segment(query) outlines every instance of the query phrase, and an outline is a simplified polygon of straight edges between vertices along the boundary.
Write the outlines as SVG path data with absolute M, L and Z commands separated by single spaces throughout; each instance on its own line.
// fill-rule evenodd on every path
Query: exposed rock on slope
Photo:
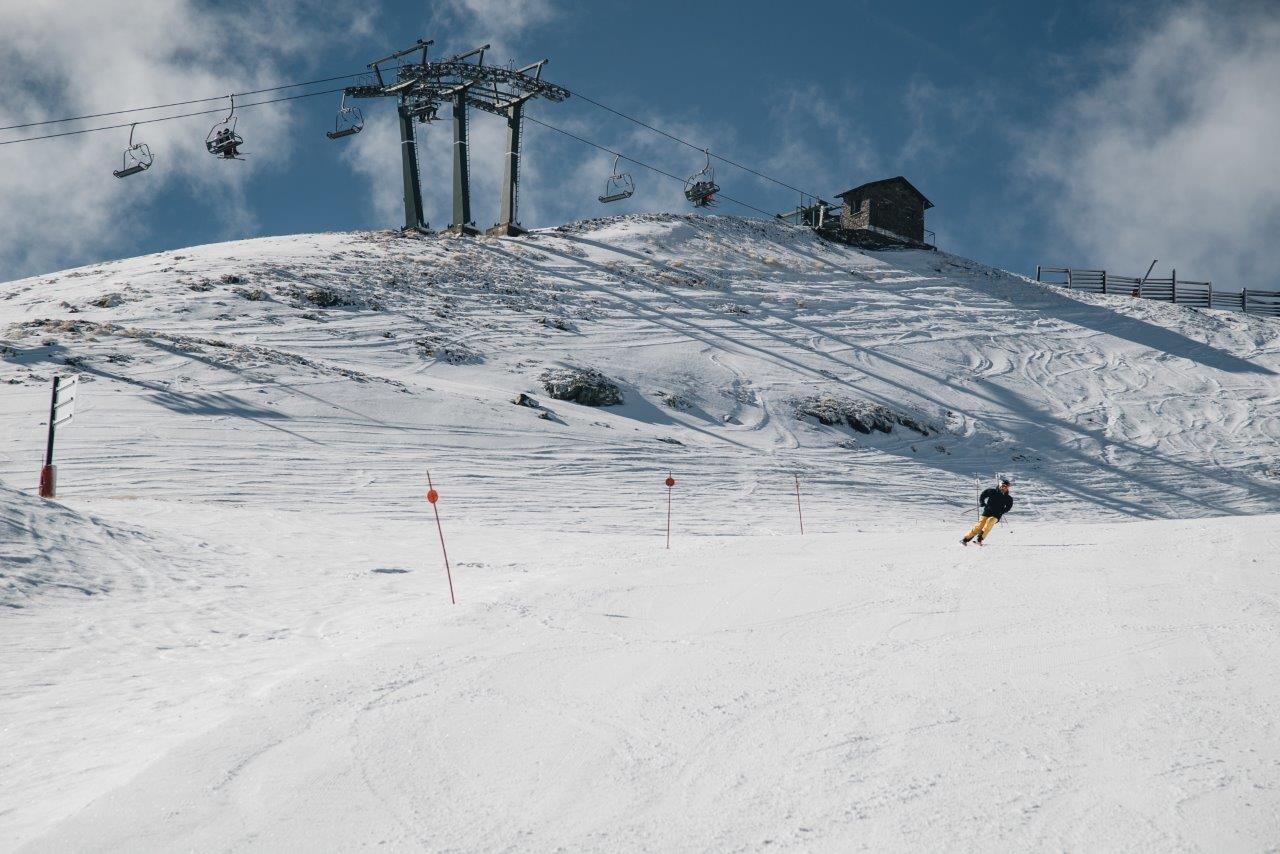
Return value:
M 862 434 L 870 434 L 873 430 L 887 434 L 892 432 L 894 426 L 902 426 L 926 436 L 938 431 L 920 419 L 897 412 L 886 407 L 869 401 L 819 393 L 796 402 L 796 416 L 811 416 L 824 425 L 846 425 Z
M 618 405 L 623 403 L 623 397 L 617 384 L 607 378 L 599 370 L 570 367 L 549 370 L 543 373 L 540 380 L 544 388 L 553 399 L 577 403 L 581 405 L 596 407 Z

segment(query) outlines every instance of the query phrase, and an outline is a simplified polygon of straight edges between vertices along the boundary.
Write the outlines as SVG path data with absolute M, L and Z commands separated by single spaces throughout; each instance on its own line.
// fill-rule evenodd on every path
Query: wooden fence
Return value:
M 1102 270 L 1049 267 L 1037 266 L 1037 281 L 1086 292 L 1127 296 L 1165 301 L 1190 307 L 1236 310 L 1265 316 L 1280 317 L 1280 292 L 1244 288 L 1239 291 L 1214 290 L 1212 282 L 1180 281 L 1174 270 L 1167 278 L 1142 278 L 1114 275 Z

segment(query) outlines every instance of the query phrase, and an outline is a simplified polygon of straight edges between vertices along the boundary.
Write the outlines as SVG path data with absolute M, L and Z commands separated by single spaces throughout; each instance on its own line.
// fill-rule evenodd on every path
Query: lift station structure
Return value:
M 517 217 L 523 111 L 527 101 L 540 97 L 559 103 L 571 96 L 568 90 L 540 78 L 546 58 L 521 68 L 484 65 L 484 54 L 489 45 L 439 61 L 428 60 L 428 49 L 434 41 L 419 39 L 415 44 L 369 64 L 376 81 L 343 89 L 346 98 L 393 97 L 397 99 L 404 189 L 405 229 L 426 230 L 413 124 L 437 121 L 442 105 L 449 104 L 452 110 L 453 140 L 453 210 L 449 231 L 467 234 L 478 234 L 471 212 L 467 109 L 471 106 L 507 119 L 507 147 L 499 222 L 485 233 L 505 235 L 524 234 Z M 420 59 L 384 69 L 383 65 L 420 52 Z

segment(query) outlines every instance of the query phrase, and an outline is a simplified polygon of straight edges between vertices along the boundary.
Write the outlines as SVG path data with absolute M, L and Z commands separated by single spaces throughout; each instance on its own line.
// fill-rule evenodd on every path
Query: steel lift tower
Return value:
M 567 89 L 540 79 L 546 59 L 520 68 L 484 65 L 484 54 L 489 45 L 439 61 L 428 60 L 428 49 L 433 41 L 419 39 L 415 44 L 369 64 L 377 82 L 345 88 L 344 95 L 351 98 L 396 97 L 400 129 L 405 216 L 404 230 L 426 230 L 413 124 L 437 121 L 442 104 L 451 104 L 453 132 L 453 211 L 449 231 L 466 234 L 479 234 L 471 216 L 468 134 L 468 106 L 506 118 L 508 129 L 500 220 L 487 234 L 514 235 L 525 233 L 518 221 L 519 162 L 524 104 L 538 96 L 557 103 L 566 100 L 570 94 Z M 419 60 L 384 69 L 380 66 L 420 52 Z

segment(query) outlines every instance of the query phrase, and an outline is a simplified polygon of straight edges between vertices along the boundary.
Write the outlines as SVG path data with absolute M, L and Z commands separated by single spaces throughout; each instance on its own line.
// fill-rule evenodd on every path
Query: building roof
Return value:
M 929 209 L 934 205 L 915 187 L 903 176 L 897 176 L 892 178 L 883 179 L 866 183 L 837 195 L 842 198 L 884 185 L 896 182 L 900 182 L 917 195 L 924 204 L 924 209 Z

